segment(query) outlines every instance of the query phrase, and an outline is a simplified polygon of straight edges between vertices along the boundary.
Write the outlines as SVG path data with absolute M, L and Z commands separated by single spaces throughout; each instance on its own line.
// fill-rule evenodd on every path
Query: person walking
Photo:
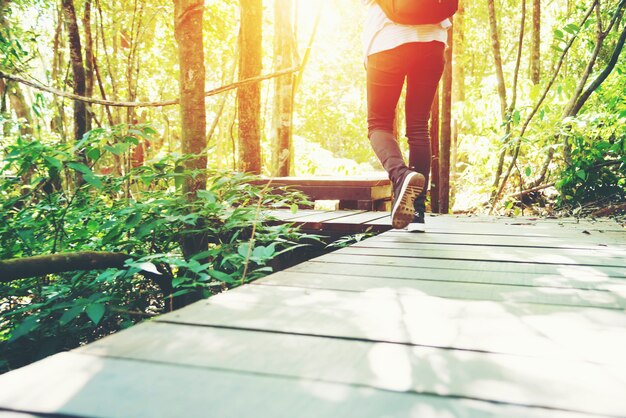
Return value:
M 393 199 L 391 218 L 393 228 L 414 231 L 424 231 L 424 218 L 426 194 L 431 163 L 430 135 L 429 130 L 430 110 L 445 63 L 444 52 L 447 42 L 447 33 L 451 23 L 447 17 L 435 23 L 413 25 L 398 23 L 390 18 L 378 0 L 360 0 L 368 8 L 362 37 L 367 79 L 368 136 L 373 149 L 393 184 Z M 408 166 L 404 160 L 394 130 L 397 106 L 405 81 L 407 86 L 405 106 L 406 122 L 406 134 L 409 150 Z

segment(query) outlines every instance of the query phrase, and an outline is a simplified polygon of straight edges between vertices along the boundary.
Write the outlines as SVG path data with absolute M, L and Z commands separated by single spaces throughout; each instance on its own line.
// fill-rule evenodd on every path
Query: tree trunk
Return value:
M 454 17 L 453 35 L 454 39 L 454 45 L 453 80 L 454 84 L 453 93 L 453 102 L 465 101 L 465 63 L 463 59 L 466 53 L 465 48 L 465 10 L 464 6 L 465 0 L 460 0 L 458 10 Z
M 541 35 L 541 0 L 533 0 L 532 29 L 532 38 L 530 64 L 530 77 L 533 84 L 537 85 L 540 81 L 540 77 L 541 73 L 540 68 L 541 63 L 540 59 Z
M 7 81 L 6 84 L 6 91 L 11 108 L 14 112 L 19 121 L 20 135 L 32 135 L 33 131 L 33 121 L 31 113 L 25 97 L 20 86 L 17 82 Z
M 430 189 L 431 213 L 439 213 L 439 134 L 440 112 L 439 87 L 435 94 L 431 110 L 430 128 L 431 150 L 432 159 L 431 164 Z
M 487 0 L 488 9 L 490 30 L 492 47 L 492 51 L 494 58 L 495 69 L 498 83 L 497 84 L 498 91 L 500 102 L 501 116 L 504 123 L 507 119 L 507 102 L 505 80 L 502 65 L 502 60 L 496 13 L 494 0 Z
M 506 86 L 503 72 L 501 52 L 498 30 L 497 19 L 494 0 L 488 0 L 487 3 L 493 56 L 497 79 L 497 84 L 502 121 L 506 124 L 506 129 L 507 137 L 510 133 L 510 123 L 508 123 Z M 492 198 L 494 197 L 500 181 L 500 177 L 503 170 L 507 147 L 503 146 L 500 153 L 492 187 Z
M 197 192 L 206 189 L 206 176 L 205 172 L 207 164 L 206 149 L 206 118 L 204 94 L 205 88 L 205 73 L 202 31 L 203 15 L 203 2 L 196 0 L 175 0 L 175 37 L 178 44 L 180 100 L 182 153 L 193 157 L 185 161 L 185 168 L 188 172 L 183 185 L 183 192 L 189 201 L 193 202 L 197 197 Z M 206 250 L 207 244 L 206 234 L 186 234 L 183 240 L 183 252 L 187 258 L 193 255 Z M 201 229 L 203 225 L 195 225 L 196 229 Z
M 53 40 L 53 59 L 51 75 L 52 85 L 56 88 L 62 89 L 61 76 L 64 59 L 63 58 L 62 38 L 63 28 L 63 9 L 59 8 L 57 11 L 57 23 Z M 53 100 L 56 112 L 52 118 L 51 125 L 51 129 L 56 133 L 60 134 L 61 138 L 65 138 L 65 110 L 62 101 L 55 95 L 53 95 Z
M 73 0 L 62 0 L 63 9 L 68 33 L 70 54 L 73 77 L 73 92 L 77 95 L 84 96 L 86 91 L 85 76 L 85 69 L 83 64 L 81 43 L 78 25 Z M 86 109 L 85 102 L 74 100 L 74 141 L 80 141 L 86 132 L 87 124 Z
M 271 171 L 273 176 L 287 176 L 291 173 L 292 150 L 292 128 L 293 106 L 294 74 L 290 74 L 275 79 L 275 98 L 273 122 L 274 126 L 274 140 L 272 156 L 272 166 Z M 274 62 L 275 72 L 293 67 L 295 44 L 294 31 L 292 21 L 293 15 L 292 0 L 275 0 L 274 4 L 275 20 L 274 49 Z
M 239 135 L 238 150 L 239 160 L 238 164 L 241 171 L 260 174 L 262 168 L 260 143 L 261 139 L 261 92 L 259 83 L 256 83 L 240 87 L 237 92 L 239 124 Z M 262 0 L 240 0 L 241 26 L 239 79 L 242 80 L 260 75 L 262 68 Z
M 83 23 L 85 38 L 85 94 L 88 98 L 93 96 L 94 78 L 94 66 L 93 43 L 91 24 L 91 0 L 86 0 L 84 7 Z M 93 115 L 91 106 L 87 105 L 86 120 L 86 131 L 90 131 L 92 128 L 92 123 Z
M 452 61 L 454 41 L 452 30 L 449 30 L 448 45 L 445 52 L 446 62 L 443 74 L 441 116 L 441 130 L 439 162 L 439 213 L 445 214 L 449 213 L 450 199 L 450 161 L 452 130 L 452 116 L 451 112 L 452 104 Z
M 3 96 L 3 100 L 8 97 L 11 108 L 15 113 L 16 117 L 20 120 L 19 126 L 21 135 L 31 135 L 33 132 L 33 121 L 29 107 L 19 84 L 15 82 L 2 80 L 2 84 L 0 90 Z M 8 1 L 4 0 L 0 0 L 0 28 L 9 30 L 9 25 L 5 17 L 7 14 Z

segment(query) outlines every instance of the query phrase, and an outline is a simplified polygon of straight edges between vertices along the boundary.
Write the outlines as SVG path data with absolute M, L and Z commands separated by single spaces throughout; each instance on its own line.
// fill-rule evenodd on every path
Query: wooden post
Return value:
M 450 155 L 452 132 L 451 114 L 452 96 L 452 63 L 453 41 L 453 31 L 449 30 L 448 46 L 445 51 L 446 63 L 443 75 L 441 118 L 440 157 L 439 166 L 439 213 L 449 214 L 450 192 Z
M 435 213 L 439 213 L 439 130 L 439 88 L 437 88 L 431 109 L 430 131 L 431 145 L 431 165 L 430 190 L 431 212 Z

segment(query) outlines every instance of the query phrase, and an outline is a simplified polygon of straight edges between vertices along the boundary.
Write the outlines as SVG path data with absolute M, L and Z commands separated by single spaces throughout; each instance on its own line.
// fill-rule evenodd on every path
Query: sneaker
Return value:
M 408 171 L 403 180 L 394 185 L 394 199 L 391 214 L 391 221 L 393 229 L 404 229 L 412 222 L 415 213 L 414 201 L 421 192 L 424 186 L 425 180 L 424 176 L 418 172 Z
M 425 215 L 423 211 L 418 210 L 415 214 L 412 221 L 407 227 L 407 231 L 410 232 L 425 232 Z

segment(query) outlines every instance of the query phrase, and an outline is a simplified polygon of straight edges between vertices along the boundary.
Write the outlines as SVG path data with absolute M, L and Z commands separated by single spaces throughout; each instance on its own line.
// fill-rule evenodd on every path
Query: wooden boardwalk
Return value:
M 0 416 L 25 417 L 46 414 L 75 417 L 297 417 L 540 418 L 626 417 L 626 231 L 615 223 L 517 219 L 439 217 L 428 218 L 429 232 L 424 234 L 390 231 L 137 326 L 71 352 L 59 354 L 0 377 Z

